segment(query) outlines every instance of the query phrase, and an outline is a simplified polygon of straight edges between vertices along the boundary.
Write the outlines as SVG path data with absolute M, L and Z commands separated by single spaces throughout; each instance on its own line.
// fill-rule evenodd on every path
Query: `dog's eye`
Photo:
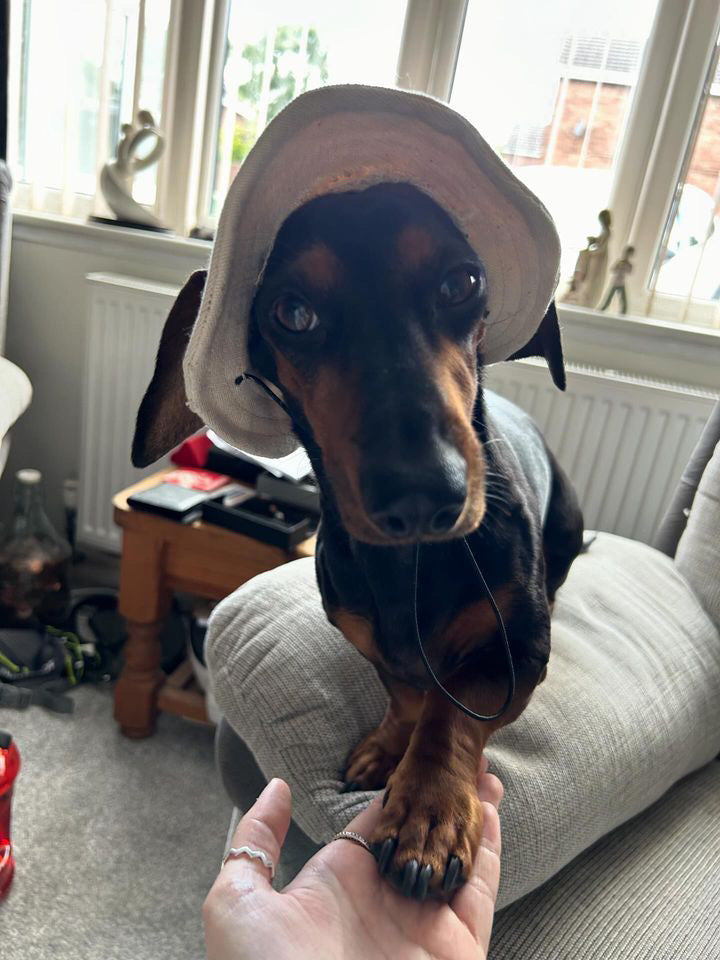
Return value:
M 454 306 L 459 305 L 477 296 L 481 291 L 483 283 L 480 273 L 476 268 L 462 266 L 452 269 L 444 278 L 439 288 L 438 295 L 438 300 L 441 306 Z
M 296 333 L 306 332 L 315 328 L 319 322 L 317 315 L 306 301 L 294 295 L 285 295 L 277 300 L 272 309 L 272 314 L 281 326 L 287 330 Z

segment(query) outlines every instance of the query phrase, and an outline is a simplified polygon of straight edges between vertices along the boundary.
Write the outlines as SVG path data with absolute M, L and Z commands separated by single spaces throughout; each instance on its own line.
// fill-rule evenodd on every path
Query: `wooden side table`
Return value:
M 166 471 L 162 471 L 117 494 L 113 500 L 115 522 L 124 530 L 120 577 L 119 612 L 126 618 L 128 634 L 124 665 L 115 687 L 114 716 L 126 737 L 141 738 L 153 734 L 157 711 L 161 710 L 208 722 L 203 693 L 193 688 L 191 664 L 186 661 L 169 677 L 160 669 L 161 653 L 159 633 L 170 607 L 172 591 L 176 589 L 210 599 L 219 600 L 256 575 L 298 558 L 313 555 L 314 537 L 288 552 L 215 525 L 197 521 L 191 524 L 181 524 L 150 513 L 132 509 L 126 501 L 129 496 L 157 483 Z

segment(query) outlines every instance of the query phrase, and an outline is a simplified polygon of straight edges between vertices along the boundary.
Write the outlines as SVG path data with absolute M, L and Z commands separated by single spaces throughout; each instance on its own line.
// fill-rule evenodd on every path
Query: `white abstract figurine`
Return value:
M 631 262 L 631 258 L 635 251 L 633 245 L 629 245 L 624 248 L 622 257 L 614 263 L 611 269 L 611 285 L 606 297 L 600 309 L 603 311 L 608 308 L 615 294 L 618 294 L 620 301 L 620 314 L 627 314 L 627 294 L 625 284 L 627 276 L 632 272 L 633 267 Z
M 597 307 L 605 284 L 608 259 L 608 246 L 610 238 L 611 215 L 609 210 L 602 210 L 598 216 L 601 226 L 601 230 L 598 236 L 589 236 L 587 247 L 580 252 L 569 287 L 564 297 L 565 301 L 592 308 Z
M 122 137 L 118 144 L 116 158 L 103 166 L 100 175 L 100 186 L 105 200 L 119 221 L 162 230 L 167 228 L 146 208 L 132 198 L 133 177 L 139 172 L 157 162 L 164 149 L 164 138 L 155 126 L 154 119 L 149 111 L 139 110 L 137 117 L 137 124 L 122 124 Z M 150 138 L 155 138 L 155 144 L 145 156 L 138 155 L 138 148 Z M 100 220 L 107 222 L 106 218 L 93 218 Z

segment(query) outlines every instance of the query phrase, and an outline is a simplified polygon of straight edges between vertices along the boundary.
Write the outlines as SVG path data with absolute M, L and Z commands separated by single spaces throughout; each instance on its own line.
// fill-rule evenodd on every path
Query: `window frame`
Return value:
M 634 315 L 676 319 L 678 297 L 650 293 L 648 285 L 704 92 L 720 26 L 720 6 L 716 0 L 659 0 L 616 161 L 609 204 L 614 217 L 610 257 L 618 256 L 623 246 L 631 242 L 636 250 L 628 291 Z M 215 228 L 217 220 L 206 215 L 213 176 L 213 161 L 230 0 L 171 0 L 163 101 L 166 148 L 159 164 L 155 213 L 180 236 L 187 236 L 193 227 Z M 397 85 L 447 100 L 451 92 L 469 0 L 408 0 L 397 64 Z M 18 63 L 10 71 L 9 107 L 10 159 L 16 159 L 20 80 Z M 712 304 L 692 301 L 686 317 L 687 325 L 716 326 L 719 312 Z M 16 50 L 22 25 L 22 0 L 12 0 L 10 24 L 12 50 Z M 48 212 L 67 213 L 68 199 L 61 191 L 46 191 Z M 95 199 L 74 194 L 73 215 L 91 214 Z M 17 200 L 32 187 L 16 185 Z
M 629 156 L 639 169 L 641 183 L 634 203 L 629 199 L 628 188 L 617 185 L 616 196 L 611 199 L 630 214 L 618 236 L 622 245 L 629 243 L 636 247 L 634 274 L 629 278 L 628 294 L 639 306 L 637 314 L 678 321 L 678 304 L 687 298 L 652 292 L 650 286 L 655 263 L 683 172 L 687 154 L 695 131 L 697 115 L 712 84 L 708 69 L 715 56 L 720 28 L 720 4 L 715 0 L 682 0 L 685 13 L 678 33 L 666 29 L 666 22 L 658 23 L 655 33 L 656 45 L 649 49 L 646 63 L 659 58 L 668 46 L 668 41 L 674 36 L 675 44 L 671 59 L 659 62 L 672 63 L 664 94 L 656 103 L 660 108 L 653 135 L 648 139 L 649 151 Z M 691 300 L 684 323 L 713 327 L 712 317 L 718 310 L 711 303 Z M 664 0 L 663 7 L 673 7 L 673 0 Z M 695 70 L 687 70 L 687 64 L 695 64 Z
M 105 160 L 97 159 L 96 185 L 94 194 L 77 193 L 67 186 L 59 189 L 42 186 L 36 182 L 15 181 L 13 193 L 13 206 L 22 212 L 63 216 L 78 220 L 106 210 L 99 186 L 99 167 L 112 158 L 108 155 Z M 19 168 L 19 144 L 18 140 L 22 70 L 22 37 L 24 18 L 24 0 L 11 0 L 9 22 L 8 115 L 7 156 L 11 171 Z M 170 0 L 170 8 L 165 58 L 166 66 L 163 81 L 161 131 L 166 134 L 166 150 L 158 164 L 155 203 L 146 207 L 156 213 L 163 209 L 163 178 L 167 178 L 167 134 L 175 119 L 174 94 L 176 79 L 178 31 L 176 9 L 180 0 Z M 101 74 L 99 82 L 100 98 L 96 136 L 96 152 L 100 159 L 107 149 L 109 126 L 107 69 L 108 65 L 107 51 L 110 45 L 111 13 L 115 0 L 102 0 L 105 5 L 105 25 Z M 136 116 L 142 105 L 139 100 L 142 74 L 142 58 L 145 28 L 145 0 L 139 0 L 137 33 L 132 74 L 132 117 Z

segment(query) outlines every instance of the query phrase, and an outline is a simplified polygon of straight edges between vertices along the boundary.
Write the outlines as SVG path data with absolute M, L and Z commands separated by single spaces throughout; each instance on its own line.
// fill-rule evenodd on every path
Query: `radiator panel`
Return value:
M 518 404 L 533 417 L 559 461 L 572 480 L 580 500 L 588 528 L 604 530 L 644 542 L 651 542 L 665 509 L 714 404 L 714 397 L 694 389 L 636 379 L 626 375 L 586 368 L 568 368 L 568 390 L 563 394 L 555 388 L 545 365 L 531 360 L 495 365 L 487 370 L 486 386 Z
M 121 550 L 121 532 L 112 521 L 112 497 L 119 491 L 162 467 L 165 460 L 144 470 L 133 469 L 129 459 L 137 409 L 152 375 L 160 336 L 166 317 L 178 291 L 176 287 L 108 274 L 91 274 L 87 276 L 88 310 L 86 341 L 77 537 L 79 542 L 114 552 Z
M 650 543 L 669 499 L 712 408 L 715 398 L 692 389 L 645 381 L 607 371 L 569 367 L 567 392 L 555 389 L 544 363 L 529 360 L 495 365 L 487 370 L 486 385 L 530 412 L 574 484 L 584 510 L 586 525 Z M 141 472 L 130 465 L 130 448 L 137 409 L 151 376 L 161 331 L 177 292 L 176 287 L 108 274 L 88 275 L 88 311 L 78 523 L 78 538 L 81 542 L 116 552 L 121 548 L 121 532 L 113 525 L 111 500 L 115 493 L 161 467 L 163 462 Z

